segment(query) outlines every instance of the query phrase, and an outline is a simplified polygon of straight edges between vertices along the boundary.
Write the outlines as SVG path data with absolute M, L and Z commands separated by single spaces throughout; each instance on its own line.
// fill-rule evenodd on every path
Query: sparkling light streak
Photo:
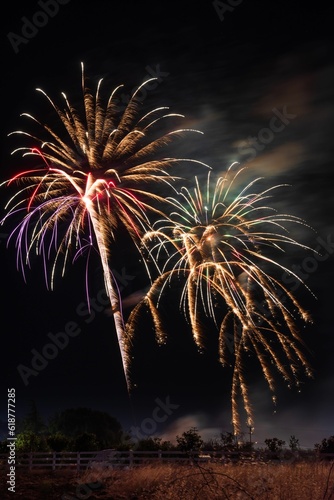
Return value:
M 220 363 L 232 370 L 231 402 L 232 422 L 236 435 L 241 432 L 240 412 L 238 401 L 241 396 L 249 427 L 255 425 L 247 380 L 247 365 L 250 356 L 257 359 L 276 403 L 274 373 L 278 372 L 289 385 L 300 385 L 300 366 L 308 377 L 313 375 L 304 353 L 304 347 L 297 324 L 310 321 L 309 313 L 301 307 L 296 298 L 280 280 L 284 272 L 294 274 L 277 260 L 276 255 L 292 245 L 305 250 L 309 248 L 299 243 L 289 235 L 288 227 L 292 224 L 302 224 L 308 227 L 302 220 L 292 215 L 280 214 L 265 203 L 281 185 L 257 192 L 252 189 L 261 179 L 255 179 L 235 194 L 235 184 L 245 168 L 236 168 L 233 164 L 224 176 L 212 183 L 210 171 L 206 182 L 202 183 L 196 177 L 193 191 L 183 186 L 176 197 L 170 199 L 175 208 L 168 218 L 163 218 L 156 223 L 153 230 L 143 236 L 143 245 L 150 248 L 149 256 L 156 266 L 161 262 L 159 275 L 144 298 L 131 313 L 127 326 L 129 338 L 133 337 L 143 308 L 150 310 L 155 325 L 157 342 L 165 343 L 167 338 L 159 310 L 159 303 L 173 285 L 175 291 L 183 283 L 180 296 L 180 306 L 190 324 L 194 340 L 200 351 L 204 350 L 208 340 L 202 320 L 203 316 L 211 318 L 217 329 L 216 342 Z
M 162 213 L 158 208 L 160 202 L 166 201 L 156 192 L 147 187 L 163 183 L 169 185 L 176 179 L 169 174 L 167 170 L 183 161 L 201 163 L 195 160 L 158 157 L 163 148 L 185 132 L 199 132 L 194 130 L 180 129 L 162 133 L 156 130 L 157 124 L 180 115 L 166 112 L 167 107 L 158 107 L 140 115 L 141 104 L 137 96 L 139 90 L 153 79 L 144 82 L 133 94 L 123 113 L 119 113 L 118 86 L 105 100 L 101 94 L 101 79 L 94 94 L 89 90 L 82 65 L 82 80 L 83 108 L 81 112 L 70 104 L 65 94 L 62 94 L 65 103 L 64 110 L 57 106 L 44 91 L 38 89 L 47 99 L 56 113 L 56 128 L 49 126 L 27 113 L 22 114 L 43 132 L 42 136 L 20 130 L 12 133 L 25 137 L 29 144 L 13 151 L 36 160 L 36 168 L 24 170 L 1 184 L 16 189 L 6 206 L 7 213 L 2 222 L 13 221 L 15 226 L 7 241 L 15 240 L 17 252 L 17 265 L 25 275 L 25 268 L 30 266 L 33 251 L 43 259 L 47 287 L 53 288 L 55 274 L 60 265 L 63 276 L 67 265 L 84 253 L 89 254 L 93 248 L 97 249 L 102 262 L 106 292 L 109 298 L 116 328 L 126 381 L 129 389 L 127 345 L 119 290 L 111 269 L 110 243 L 117 240 L 118 228 L 125 228 L 139 250 L 138 241 L 150 227 L 148 212 Z M 50 272 L 48 263 L 51 259 L 52 264 Z

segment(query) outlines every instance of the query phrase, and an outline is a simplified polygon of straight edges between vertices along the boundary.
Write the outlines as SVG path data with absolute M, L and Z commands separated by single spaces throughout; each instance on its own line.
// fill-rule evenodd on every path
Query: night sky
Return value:
M 51 125 L 55 116 L 47 101 L 34 89 L 41 88 L 56 101 L 64 91 L 72 103 L 81 103 L 81 61 L 94 87 L 101 77 L 110 90 L 123 82 L 125 97 L 147 77 L 158 76 L 158 84 L 145 98 L 148 108 L 170 106 L 171 111 L 185 115 L 185 126 L 203 131 L 203 136 L 188 136 L 171 154 L 201 160 L 222 174 L 234 160 L 248 165 L 248 179 L 264 176 L 263 185 L 289 184 L 276 194 L 273 204 L 279 211 L 302 217 L 314 230 L 303 227 L 296 228 L 293 237 L 321 253 L 319 260 L 300 250 L 291 250 L 281 258 L 301 276 L 314 295 L 301 287 L 295 287 L 298 298 L 313 317 L 313 324 L 301 329 L 307 347 L 305 351 L 314 370 L 314 379 L 302 379 L 301 391 L 289 390 L 277 376 L 277 406 L 273 406 L 270 393 L 254 359 L 244 369 L 249 381 L 255 417 L 254 439 L 261 445 L 268 436 L 287 440 L 294 434 L 303 447 L 309 447 L 334 434 L 333 310 L 334 248 L 333 144 L 332 133 L 334 122 L 334 70 L 330 7 L 323 4 L 307 7 L 301 2 L 226 2 L 228 9 L 223 13 L 223 2 L 101 2 L 85 3 L 75 0 L 9 3 L 1 22 L 2 74 L 1 181 L 25 167 L 19 155 L 11 156 L 12 150 L 20 146 L 18 137 L 6 135 L 27 125 L 19 113 L 29 112 Z M 1 421 L 6 422 L 6 394 L 9 387 L 16 388 L 18 415 L 25 416 L 32 399 L 45 419 L 57 412 L 70 407 L 87 407 L 108 412 L 119 419 L 125 430 L 135 426 L 147 435 L 158 405 L 169 417 L 156 424 L 156 434 L 171 439 L 193 426 L 197 426 L 205 438 L 215 437 L 222 431 L 231 431 L 229 373 L 220 366 L 213 348 L 200 355 L 195 348 L 188 325 L 177 309 L 172 297 L 163 312 L 168 324 L 170 342 L 165 346 L 157 348 L 150 323 L 144 318 L 137 337 L 132 370 L 135 387 L 130 398 L 127 391 L 113 325 L 103 289 L 102 270 L 98 258 L 92 260 L 89 279 L 93 311 L 88 313 L 84 281 L 85 259 L 77 261 L 62 279 L 57 279 L 55 292 L 48 292 L 45 286 L 41 260 L 36 260 L 24 279 L 17 270 L 14 245 L 5 246 L 11 224 L 0 227 L 2 346 L 1 377 Z M 113 249 L 114 272 L 118 273 L 126 316 L 146 289 L 148 282 L 138 257 L 121 233 Z M 65 331 L 73 333 L 66 344 L 47 364 L 24 379 L 21 366 L 30 367 L 36 352 L 41 352 L 57 333 Z M 285 113 L 288 118 L 284 128 L 268 138 L 263 130 L 268 128 L 274 109 Z M 3 208 L 10 194 L 2 187 L 1 198 Z M 181 173 L 204 175 L 201 169 Z M 43 5 L 50 14 L 40 14 Z M 28 27 L 27 20 L 40 25 Z

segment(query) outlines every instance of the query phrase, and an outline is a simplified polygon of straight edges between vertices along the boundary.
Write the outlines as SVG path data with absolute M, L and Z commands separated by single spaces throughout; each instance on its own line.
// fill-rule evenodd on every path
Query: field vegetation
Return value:
M 198 464 L 148 464 L 133 468 L 120 470 L 102 469 L 87 470 L 79 474 L 64 470 L 52 473 L 34 471 L 30 472 L 22 470 L 18 475 L 16 497 L 28 500 L 50 499 L 75 500 L 137 500 L 141 499 L 164 500 L 226 499 L 233 500 L 245 499 L 278 500 L 334 500 L 334 463 L 326 461 L 309 463 L 305 462 L 287 463 L 264 463 L 256 462 L 233 464 L 210 463 Z M 12 498 L 7 491 L 2 498 Z

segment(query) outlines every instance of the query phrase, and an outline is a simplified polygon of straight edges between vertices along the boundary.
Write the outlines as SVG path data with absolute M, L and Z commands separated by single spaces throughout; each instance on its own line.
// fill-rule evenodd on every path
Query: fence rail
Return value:
M 193 453 L 177 451 L 148 451 L 132 450 L 128 451 L 102 450 L 103 451 L 61 452 L 39 452 L 17 453 L 15 459 L 15 468 L 42 469 L 55 470 L 62 469 L 83 470 L 89 468 L 107 467 L 112 468 L 125 468 L 142 465 L 146 463 L 155 463 L 159 462 L 168 463 L 185 463 L 202 462 L 206 463 L 215 462 L 223 463 L 236 462 L 268 462 L 287 463 L 302 460 L 312 461 L 323 460 L 334 460 L 334 453 L 319 453 L 312 451 L 293 452 L 286 450 L 276 453 L 257 450 L 250 452 L 202 451 L 198 453 Z M 0 454 L 0 469 L 8 467 L 8 454 Z

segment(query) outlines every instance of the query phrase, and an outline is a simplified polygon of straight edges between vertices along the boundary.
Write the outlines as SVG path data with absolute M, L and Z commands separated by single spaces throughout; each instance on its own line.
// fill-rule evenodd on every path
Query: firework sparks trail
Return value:
M 64 110 L 57 106 L 44 91 L 37 89 L 45 96 L 55 112 L 62 131 L 61 133 L 26 113 L 22 114 L 43 131 L 44 138 L 21 130 L 12 133 L 25 136 L 32 145 L 17 148 L 13 153 L 19 152 L 24 156 L 33 156 L 39 163 L 37 168 L 20 172 L 0 185 L 19 187 L 6 205 L 7 213 L 0 223 L 5 223 L 9 218 L 15 221 L 15 226 L 8 239 L 15 240 L 17 252 L 17 265 L 23 273 L 25 279 L 25 268 L 30 267 L 33 251 L 43 259 L 46 285 L 53 290 L 56 269 L 61 266 L 63 275 L 73 253 L 72 262 L 85 252 L 89 256 L 93 247 L 98 251 L 102 263 L 106 292 L 109 297 L 117 334 L 127 386 L 131 387 L 128 371 L 129 366 L 120 292 L 110 267 L 110 243 L 117 240 L 117 229 L 124 226 L 139 251 L 137 242 L 150 226 L 147 212 L 151 211 L 163 215 L 155 206 L 166 199 L 142 187 L 150 184 L 165 183 L 170 187 L 176 178 L 167 173 L 169 168 L 183 162 L 202 162 L 184 158 L 157 157 L 156 153 L 185 132 L 201 132 L 188 129 L 179 129 L 164 133 L 157 132 L 151 139 L 157 123 L 180 115 L 168 112 L 166 107 L 155 108 L 143 115 L 139 114 L 140 102 L 137 97 L 139 90 L 154 78 L 142 83 L 133 94 L 123 114 L 119 113 L 117 92 L 122 86 L 117 87 L 106 100 L 101 97 L 101 79 L 94 93 L 88 89 L 82 63 L 83 114 L 70 104 L 65 94 L 61 94 L 65 102 Z M 47 264 L 53 257 L 53 263 L 49 272 Z
M 302 366 L 308 376 L 312 376 L 310 367 L 303 353 L 303 344 L 297 328 L 298 320 L 309 322 L 310 317 L 290 291 L 266 269 L 271 266 L 281 271 L 289 271 L 271 255 L 289 245 L 298 246 L 305 250 L 309 248 L 290 237 L 288 227 L 290 223 L 307 225 L 303 220 L 291 215 L 279 214 L 264 203 L 281 184 L 257 193 L 252 188 L 261 178 L 253 180 L 234 196 L 236 180 L 245 168 L 236 168 L 233 163 L 225 175 L 212 184 L 210 171 L 202 188 L 196 177 L 193 191 L 183 187 L 178 196 L 170 200 L 175 208 L 168 218 L 159 220 L 152 231 L 144 236 L 144 244 L 150 243 L 150 257 L 157 261 L 162 252 L 166 252 L 166 258 L 158 276 L 146 296 L 131 313 L 127 326 L 128 336 L 133 337 L 142 307 L 148 308 L 151 312 L 156 330 L 156 337 L 159 343 L 167 342 L 159 312 L 159 303 L 167 287 L 179 283 L 180 277 L 184 280 L 180 301 L 180 306 L 190 323 L 194 339 L 200 351 L 205 348 L 206 342 L 199 316 L 203 314 L 213 319 L 218 331 L 217 343 L 220 363 L 232 368 L 232 423 L 236 434 L 241 433 L 240 414 L 237 402 L 240 394 L 247 417 L 247 426 L 253 426 L 253 415 L 244 368 L 244 361 L 251 353 L 255 355 L 271 391 L 275 392 L 273 366 L 289 384 L 299 384 L 298 366 Z M 229 348 L 232 331 L 234 338 L 233 354 Z

